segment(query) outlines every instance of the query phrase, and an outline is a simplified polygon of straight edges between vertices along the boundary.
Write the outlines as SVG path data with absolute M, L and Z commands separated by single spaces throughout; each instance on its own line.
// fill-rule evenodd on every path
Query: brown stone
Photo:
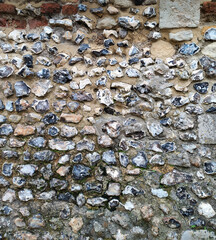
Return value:
M 62 8 L 62 14 L 65 15 L 69 15 L 76 14 L 78 11 L 78 5 L 68 4 L 66 6 L 65 4 Z
M 92 126 L 84 126 L 84 128 L 79 132 L 83 135 L 94 135 L 96 132 L 94 127 Z
M 144 205 L 141 209 L 142 216 L 145 221 L 150 221 L 151 219 L 154 215 L 153 210 L 151 206 L 152 205 Z
M 83 221 L 81 217 L 74 217 L 70 220 L 69 224 L 71 227 L 74 233 L 78 233 L 81 229 L 83 226 Z
M 24 136 L 33 135 L 35 132 L 35 127 L 33 126 L 26 126 L 19 124 L 18 124 L 14 132 L 14 135 L 17 136 Z
M 206 14 L 216 14 L 216 2 L 211 2 L 207 1 L 203 3 L 202 11 Z
M 8 22 L 8 25 L 11 26 L 12 26 L 18 29 L 25 29 L 27 25 L 27 23 L 25 19 L 17 20 L 18 19 L 13 19 L 12 22 Z
M 43 3 L 41 6 L 41 13 L 45 14 L 49 14 L 60 13 L 61 9 L 61 6 L 57 3 Z
M 32 19 L 29 20 L 29 25 L 30 29 L 35 29 L 35 28 L 44 26 L 48 25 L 48 21 L 45 16 L 40 16 L 42 17 L 39 17 Z
M 12 14 L 16 14 L 16 9 L 14 5 L 8 4 L 0 3 L 0 13 Z
M 80 114 L 68 114 L 62 113 L 60 117 L 60 121 L 65 122 L 78 123 L 82 120 L 83 116 Z
M 69 168 L 71 167 L 65 166 L 61 166 L 56 172 L 61 176 L 66 176 L 69 171 Z

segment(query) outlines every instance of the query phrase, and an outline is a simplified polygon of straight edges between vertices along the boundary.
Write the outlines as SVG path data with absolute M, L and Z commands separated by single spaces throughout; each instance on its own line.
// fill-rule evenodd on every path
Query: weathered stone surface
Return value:
M 182 233 L 181 240 L 199 240 L 207 238 L 212 239 L 210 238 L 214 239 L 216 237 L 214 232 L 213 231 L 203 230 L 194 230 L 196 231 L 191 230 L 187 230 Z
M 197 27 L 199 23 L 200 17 L 200 2 L 199 2 L 195 0 L 190 0 L 186 2 L 180 1 L 181 0 L 173 1 L 162 0 L 161 2 L 160 0 L 160 19 L 159 24 L 160 28 L 172 28 L 193 27 Z M 192 13 L 191 9 L 193 9 Z M 169 10 L 172 9 L 172 11 Z
M 54 85 L 52 85 L 50 80 L 40 80 L 36 82 L 35 82 L 33 87 L 32 89 L 32 93 L 34 93 L 37 97 L 41 97 L 46 95 L 49 91 L 50 93 L 50 91 L 53 86 Z
M 157 57 L 165 60 L 166 58 L 171 57 L 175 54 L 175 50 L 171 44 L 162 40 L 158 40 L 157 42 L 153 43 L 151 48 L 151 52 L 153 59 L 155 56 L 155 58 Z
M 108 17 L 98 20 L 96 28 L 99 29 L 111 29 L 117 25 L 117 23 L 114 18 L 110 17 Z
M 193 39 L 193 32 L 190 30 L 186 31 L 181 31 L 174 33 L 169 33 L 169 36 L 170 40 L 177 41 L 177 42 L 184 41 L 189 41 Z
M 216 116 L 214 115 L 201 115 L 199 116 L 198 117 L 198 130 L 199 142 L 203 144 L 216 144 L 215 127 Z

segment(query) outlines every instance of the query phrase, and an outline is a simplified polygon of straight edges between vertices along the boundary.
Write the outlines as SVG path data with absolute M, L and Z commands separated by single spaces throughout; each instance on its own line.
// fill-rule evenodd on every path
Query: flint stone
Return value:
M 159 26 L 161 29 L 168 28 L 174 28 L 193 27 L 197 27 L 199 23 L 200 15 L 200 2 L 196 0 L 181 1 L 181 0 L 170 1 L 166 0 L 161 0 L 160 3 L 160 17 Z M 193 11 L 190 10 L 193 9 Z
M 0 123 L 4 123 L 8 120 L 7 119 L 5 116 L 1 115 L 0 116 Z
M 200 51 L 200 47 L 194 43 L 192 43 L 186 44 L 186 43 L 182 45 L 179 50 L 179 53 L 183 55 L 190 55 L 190 56 L 194 55 Z
M 214 115 L 204 114 L 206 115 L 202 115 L 198 116 L 198 129 L 199 143 L 204 144 L 216 144 L 216 116 Z
M 117 163 L 116 160 L 114 151 L 110 150 L 109 150 L 105 152 L 104 153 L 103 151 L 102 160 L 109 165 L 115 165 Z
M 104 206 L 105 204 L 108 200 L 106 198 L 98 197 L 94 197 L 96 198 L 91 198 L 87 199 L 87 203 L 92 206 Z
M 192 180 L 192 175 L 187 174 L 182 172 L 180 172 L 174 169 L 172 172 L 169 172 L 165 174 L 161 180 L 161 184 L 163 184 L 167 186 L 171 186 L 181 183 L 188 181 L 191 182 Z
M 26 182 L 24 178 L 20 177 L 13 177 L 13 184 L 19 187 L 20 187 L 24 186 Z
M 194 183 L 191 187 L 191 189 L 199 198 L 204 199 L 212 196 L 212 191 L 213 189 L 207 184 L 209 183 L 204 182 L 200 183 L 196 182 L 198 183 Z
M 215 77 L 216 75 L 216 61 L 212 59 L 207 57 L 208 56 L 203 56 L 199 61 L 201 66 L 202 66 L 207 76 L 211 77 Z
M 211 28 L 207 30 L 204 35 L 205 40 L 207 40 L 216 41 L 216 28 Z
M 23 60 L 24 62 L 27 67 L 27 70 L 29 68 L 33 68 L 33 59 L 32 55 L 28 54 L 23 56 Z
M 152 195 L 157 196 L 159 198 L 164 198 L 168 197 L 168 192 L 163 190 L 164 189 L 151 189 L 151 191 Z
M 72 141 L 64 141 L 60 139 L 56 138 L 56 139 L 49 140 L 49 147 L 53 150 L 65 151 L 72 150 L 75 148 L 75 143 Z
M 42 148 L 46 146 L 46 140 L 42 137 L 35 137 L 37 138 L 33 138 L 29 140 L 28 145 L 35 148 Z
M 106 194 L 109 196 L 119 196 L 121 192 L 121 185 L 118 183 L 109 183 L 108 190 L 107 188 Z
M 121 165 L 126 168 L 127 167 L 129 163 L 129 159 L 127 155 L 125 153 L 121 152 L 119 154 L 119 160 Z
M 12 67 L 6 66 L 2 67 L 0 69 L 0 78 L 6 78 L 12 75 L 13 71 L 14 71 Z
M 6 145 L 7 141 L 8 140 L 4 138 L 0 138 L 0 148 L 4 147 Z
M 9 142 L 9 146 L 13 148 L 17 148 L 21 147 L 25 145 L 25 141 L 19 141 L 19 140 L 14 138 L 10 138 Z
M 2 100 L 0 98 L 0 110 L 4 110 L 5 108 L 5 107 Z
M 35 99 L 32 104 L 33 105 L 31 105 L 34 110 L 39 113 L 44 113 L 48 111 L 49 109 L 49 101 L 47 99 L 43 100 L 39 100 Z
M 45 151 L 41 151 L 34 153 L 33 158 L 34 160 L 39 161 L 50 161 L 54 160 L 55 154 L 55 153 L 49 150 L 43 150 Z
M 64 125 L 61 129 L 61 136 L 63 137 L 70 138 L 76 136 L 78 133 L 77 129 L 75 127 L 67 126 L 69 125 Z
M 87 92 L 83 91 L 79 91 L 77 92 L 72 92 L 71 99 L 75 101 L 78 101 L 83 102 L 87 101 L 89 102 L 93 100 L 93 98 L 91 94 Z
M 19 112 L 24 111 L 28 109 L 30 105 L 28 101 L 24 99 L 20 98 L 15 102 L 16 111 Z
M 28 201 L 33 199 L 34 198 L 32 194 L 32 191 L 29 189 L 24 189 L 20 191 L 19 190 L 18 195 L 20 200 L 23 201 Z
M 76 164 L 78 165 L 74 165 L 72 171 L 72 175 L 74 179 L 79 180 L 83 179 L 89 176 L 90 176 L 90 172 L 89 174 L 90 168 L 80 164 Z
M 86 150 L 89 151 L 94 151 L 95 145 L 94 141 L 88 140 L 89 139 L 85 139 L 83 140 L 78 142 L 77 145 L 77 150 L 80 151 Z
M 11 83 L 7 81 L 2 84 L 2 88 L 4 89 L 4 93 L 5 97 L 9 97 L 13 95 L 13 87 Z
M 7 136 L 13 133 L 13 127 L 9 124 L 2 124 L 0 128 L 0 136 Z
M 13 164 L 11 163 L 4 163 L 2 167 L 2 173 L 3 175 L 8 177 L 12 175 Z
M 16 96 L 19 97 L 29 96 L 29 95 L 31 91 L 30 87 L 24 82 L 23 81 L 19 81 L 15 83 L 14 87 L 16 92 Z
M 10 184 L 4 177 L 0 176 L 0 187 L 5 187 L 10 185 Z
M 72 77 L 67 69 L 64 69 L 60 70 L 55 70 L 53 76 L 53 80 L 54 82 L 64 84 L 71 81 L 72 79 Z
M 38 168 L 36 165 L 31 164 L 28 164 L 24 165 L 18 165 L 17 169 L 20 174 L 26 176 L 33 176 L 35 172 Z
M 140 151 L 136 156 L 132 158 L 132 162 L 135 166 L 145 168 L 147 167 L 148 161 L 147 157 L 145 153 L 146 152 Z
M 89 161 L 90 165 L 93 166 L 97 164 L 97 162 L 99 162 L 101 158 L 100 154 L 96 152 L 92 152 L 94 153 L 90 153 L 86 154 L 85 158 Z
M 34 214 L 36 215 L 32 215 L 34 216 L 30 218 L 28 222 L 29 223 L 29 227 L 35 229 L 41 228 L 45 226 L 45 224 L 44 220 L 40 214 Z
M 46 95 L 49 91 L 50 93 L 50 91 L 53 86 L 54 85 L 52 85 L 50 80 L 40 80 L 36 82 L 35 82 L 32 89 L 32 93 L 34 93 L 37 97 L 41 97 Z
M 120 26 L 126 29 L 132 30 L 133 31 L 139 28 L 140 26 L 140 21 L 137 20 L 132 17 L 131 18 L 127 16 L 123 17 L 119 17 L 118 22 Z
M 58 190 L 62 190 L 67 188 L 68 184 L 68 182 L 64 180 L 56 179 L 58 178 L 53 178 L 50 182 L 50 187 L 53 188 L 57 189 Z
M 216 162 L 212 161 L 207 161 L 205 162 L 204 163 L 204 170 L 206 174 L 211 175 L 215 175 L 216 173 Z
M 58 119 L 58 118 L 55 114 L 51 113 L 47 113 L 42 120 L 45 125 L 53 124 L 57 123 Z
M 43 50 L 43 46 L 41 42 L 35 42 L 32 47 L 31 50 L 33 53 L 38 54 L 42 52 Z
M 58 135 L 59 133 L 59 129 L 57 127 L 53 126 L 48 129 L 48 134 L 53 137 Z
M 202 215 L 207 218 L 209 219 L 210 218 L 214 217 L 216 214 L 216 213 L 212 207 L 209 203 L 201 202 L 198 207 L 198 211 L 200 215 Z

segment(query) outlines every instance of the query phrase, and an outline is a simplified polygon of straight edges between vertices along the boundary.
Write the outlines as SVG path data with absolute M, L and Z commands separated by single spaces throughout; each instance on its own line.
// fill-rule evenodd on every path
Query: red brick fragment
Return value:
M 62 8 L 62 14 L 65 15 L 72 15 L 77 13 L 78 11 L 78 5 L 68 4 L 66 6 L 65 4 Z
M 16 14 L 16 10 L 15 6 L 10 4 L 0 3 L 0 13 L 12 14 Z
M 6 27 L 6 19 L 4 18 L 0 18 L 0 27 Z
M 20 20 L 16 19 L 14 19 L 10 22 L 8 22 L 8 25 L 14 27 L 18 29 L 25 29 L 27 25 L 27 23 L 25 19 Z
M 57 3 L 45 3 L 41 5 L 41 13 L 44 14 L 51 14 L 60 13 L 61 10 L 61 6 Z
M 46 17 L 43 16 L 39 18 L 38 17 L 33 19 L 29 20 L 29 25 L 30 29 L 34 29 L 35 28 L 44 26 L 48 25 L 48 19 L 47 21 Z
M 202 10 L 205 14 L 209 15 L 214 14 L 216 14 L 216 2 L 204 2 L 203 5 Z

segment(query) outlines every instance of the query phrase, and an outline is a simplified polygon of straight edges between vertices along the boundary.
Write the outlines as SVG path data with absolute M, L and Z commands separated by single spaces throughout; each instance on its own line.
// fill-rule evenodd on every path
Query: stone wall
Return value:
M 180 0 L 96 0 L 79 2 L 75 0 L 49 1 L 28 1 L 0 0 L 0 186 L 0 239 L 19 240 L 73 240 L 138 240 L 179 240 L 216 239 L 216 186 L 215 182 L 216 166 L 216 114 L 216 1 Z

